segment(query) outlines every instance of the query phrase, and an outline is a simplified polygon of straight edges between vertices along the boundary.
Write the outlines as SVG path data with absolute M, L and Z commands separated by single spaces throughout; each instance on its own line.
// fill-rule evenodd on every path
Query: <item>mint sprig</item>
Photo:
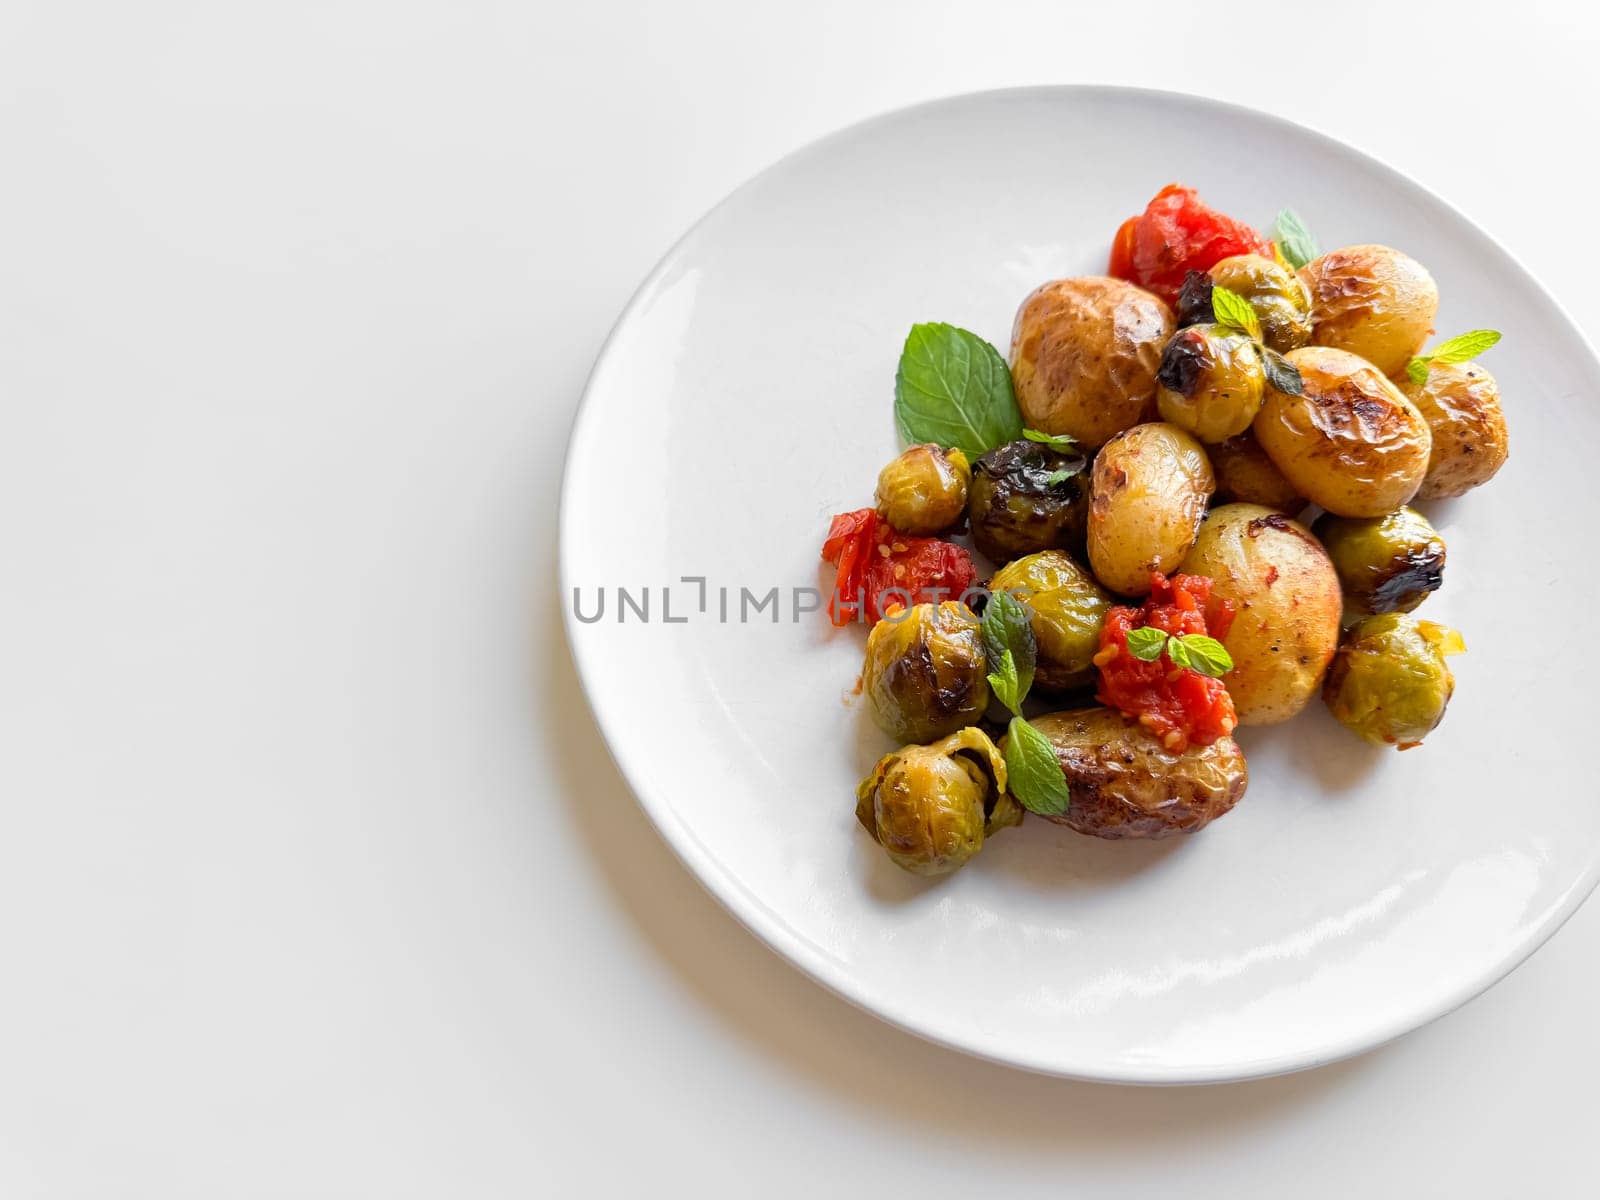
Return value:
M 1169 635 L 1163 630 L 1148 626 L 1129 630 L 1126 641 L 1129 653 L 1138 660 L 1149 662 L 1157 661 L 1164 652 L 1174 666 L 1191 669 L 1213 678 L 1219 678 L 1233 669 L 1234 664 L 1229 653 L 1219 640 L 1203 634 Z
M 1212 307 L 1217 324 L 1231 328 L 1245 334 L 1258 343 L 1262 340 L 1263 334 L 1260 319 L 1247 299 L 1232 290 L 1220 285 L 1214 285 L 1212 291 Z
M 1317 257 L 1320 252 L 1317 240 L 1296 212 L 1289 208 L 1283 208 L 1278 214 L 1274 224 L 1274 237 L 1275 243 L 1287 265 L 1293 269 L 1299 269 Z
M 1065 453 L 1073 453 L 1077 447 L 1076 441 L 1071 435 L 1046 433 L 1032 428 L 1025 428 L 1022 435 L 1025 439 L 1042 444 L 1058 452 Z
M 972 458 L 1023 435 L 1023 421 L 1014 394 L 1008 365 L 993 345 L 969 331 L 943 323 L 915 324 L 908 334 L 897 369 L 895 384 L 895 412 L 898 431 L 907 443 L 933 442 L 943 447 L 958 447 Z
M 1429 353 L 1413 357 L 1406 365 L 1406 374 L 1411 381 L 1419 386 L 1426 383 L 1430 367 L 1434 362 L 1443 365 L 1467 362 L 1496 345 L 1501 339 L 1501 333 L 1494 330 L 1474 330 L 1446 340 Z
M 981 626 L 991 670 L 987 679 L 996 698 L 1012 713 L 1004 753 L 1007 771 L 1007 789 L 1026 810 L 1045 816 L 1059 816 L 1069 809 L 1070 789 L 1050 741 L 1024 718 L 1020 709 L 1033 680 L 1037 649 L 1027 608 L 1007 591 L 995 591 L 989 595 Z

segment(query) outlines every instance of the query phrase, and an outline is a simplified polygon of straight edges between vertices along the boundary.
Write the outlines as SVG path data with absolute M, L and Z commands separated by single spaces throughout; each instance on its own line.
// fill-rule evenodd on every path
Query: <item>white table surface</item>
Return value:
M 1453 1016 L 1363 1058 L 1303 1075 L 1229 1087 L 1156 1091 L 1066 1083 L 972 1061 L 889 1028 L 811 984 L 742 931 L 674 861 L 617 778 L 578 692 L 556 612 L 554 512 L 564 441 L 587 370 L 615 315 L 654 260 L 704 209 L 761 166 L 842 123 L 939 94 L 1022 83 L 1104 81 L 1191 90 L 1272 109 L 1376 153 L 1451 199 L 1510 246 L 1591 332 L 1600 332 L 1591 237 L 1595 159 L 1597 9 L 1554 4 L 1289 6 L 1006 4 L 590 4 L 346 2 L 80 4 L 55 1 L 0 8 L 0 403 L 0 728 L 0 954 L 0 1196 L 652 1196 L 688 1180 L 705 1196 L 1579 1195 L 1591 1192 L 1600 1038 L 1600 907 L 1592 903 L 1515 975 Z

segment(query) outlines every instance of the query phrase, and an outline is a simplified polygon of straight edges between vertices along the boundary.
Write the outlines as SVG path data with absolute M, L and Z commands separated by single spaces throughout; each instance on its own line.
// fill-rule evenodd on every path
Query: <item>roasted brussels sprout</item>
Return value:
M 1454 689 L 1454 678 L 1444 658 L 1466 650 L 1459 632 L 1401 611 L 1364 618 L 1348 629 L 1324 682 L 1323 699 L 1336 719 L 1364 739 L 1377 745 L 1394 745 L 1403 750 L 1414 747 L 1441 722 Z
M 1432 328 L 1439 301 L 1438 288 L 1428 271 L 1416 260 L 1388 246 L 1363 243 L 1328 252 L 1299 270 L 1311 298 L 1312 343 L 1343 350 L 1364 358 L 1386 376 L 1399 376 L 1409 359 L 1419 351 Z
M 878 478 L 876 494 L 878 511 L 899 532 L 920 536 L 939 534 L 958 524 L 965 512 L 971 472 L 965 454 L 958 448 L 945 450 L 934 443 L 913 445 L 882 469 Z
M 1036 441 L 1021 439 L 988 451 L 975 461 L 969 493 L 968 519 L 973 541 L 978 551 L 995 563 L 1002 564 L 1037 551 L 1062 548 L 1082 553 L 1085 541 L 1088 506 L 1086 461 L 1082 456 L 1065 454 Z
M 1035 690 L 1060 691 L 1088 685 L 1094 680 L 1093 658 L 1099 647 L 1099 633 L 1112 599 L 1087 572 L 1062 550 L 1039 552 L 1017 560 L 997 571 L 988 584 L 989 591 L 1009 591 L 1028 606 L 1037 649 L 1034 683 Z
M 1311 299 L 1305 284 L 1294 272 L 1271 258 L 1253 254 L 1244 254 L 1223 259 L 1210 269 L 1209 276 L 1213 283 L 1224 287 L 1248 300 L 1260 319 L 1266 345 L 1281 353 L 1303 346 L 1311 340 Z
M 863 689 L 871 715 L 880 728 L 900 742 L 926 743 L 977 722 L 987 709 L 989 697 L 985 648 L 978 619 L 962 602 L 945 601 L 893 612 L 875 624 L 868 637 L 863 674 Z
M 1246 791 L 1248 777 L 1244 755 L 1230 736 L 1206 746 L 1191 746 L 1180 754 L 1168 751 L 1136 721 L 1108 708 L 1093 707 L 1041 716 L 1031 723 L 1050 741 L 1071 789 L 1071 804 L 1064 816 L 1045 818 L 1093 836 L 1110 839 L 1157 838 L 1195 831 L 1232 809 Z
M 976 727 L 967 727 L 928 747 L 910 745 L 883 757 L 857 788 L 857 819 L 897 865 L 919 875 L 947 874 L 964 864 L 1000 828 L 1021 823 L 1023 811 L 1006 792 L 1006 767 L 1000 752 L 986 734 Z
M 1404 378 L 1399 385 L 1402 392 L 1412 401 L 1427 422 L 1432 435 L 1432 449 L 1423 482 L 1416 495 L 1424 500 L 1459 496 L 1494 477 L 1508 457 L 1508 433 L 1496 381 L 1489 372 L 1474 362 L 1458 364 L 1431 363 L 1425 382 L 1420 386 Z
M 1447 547 L 1427 519 L 1412 508 L 1406 508 L 1379 518 L 1348 518 L 1325 513 L 1312 528 L 1326 550 L 1340 580 L 1348 606 L 1359 612 L 1371 614 L 1412 611 L 1442 584 Z
M 1219 502 L 1243 502 L 1265 506 L 1293 516 L 1305 508 L 1308 502 L 1294 488 L 1272 462 L 1251 431 L 1206 448 L 1216 477 L 1215 500 Z
M 1181 328 L 1166 344 L 1158 371 L 1158 409 L 1162 419 L 1190 433 L 1203 442 L 1216 443 L 1246 431 L 1262 405 L 1267 381 L 1259 347 L 1245 334 L 1212 323 Z

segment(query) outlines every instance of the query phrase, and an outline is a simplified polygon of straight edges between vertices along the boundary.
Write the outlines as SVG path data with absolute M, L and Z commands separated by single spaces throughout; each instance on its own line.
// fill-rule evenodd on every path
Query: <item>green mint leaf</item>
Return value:
M 1073 453 L 1076 448 L 1076 440 L 1069 435 L 1046 433 L 1026 427 L 1023 431 L 1023 437 L 1031 441 L 1043 444 L 1054 450 L 1063 453 Z
M 1036 667 L 1037 651 L 1029 610 L 1011 594 L 1002 590 L 990 594 L 980 623 L 990 670 L 1003 675 L 1005 659 L 1009 654 L 1016 683 L 1015 704 L 1007 703 L 1002 695 L 1002 702 L 1013 712 L 1017 711 L 1031 687 Z
M 1249 301 L 1235 292 L 1219 285 L 1214 285 L 1212 291 L 1212 307 L 1218 324 L 1239 330 L 1258 342 L 1262 339 L 1262 330 L 1259 318 Z
M 1189 634 L 1175 640 L 1173 649 L 1181 648 L 1187 661 L 1182 664 L 1210 677 L 1219 678 L 1233 669 L 1234 664 L 1230 654 L 1220 641 L 1207 635 L 1199 634 Z M 1174 663 L 1178 659 L 1173 655 Z
M 1019 716 L 1010 721 L 1004 752 L 1007 772 L 1007 789 L 1025 809 L 1042 816 L 1060 816 L 1070 807 L 1070 792 L 1065 775 L 1048 738 Z
M 1084 465 L 1080 465 L 1053 471 L 1046 476 L 1044 482 L 1047 487 L 1053 487 L 1062 483 L 1080 473 Z
M 1475 330 L 1451 338 L 1435 348 L 1423 358 L 1431 362 L 1443 364 L 1455 364 L 1469 361 L 1498 343 L 1503 335 L 1493 330 Z
M 1288 395 L 1302 395 L 1304 387 L 1303 381 L 1298 369 L 1281 354 L 1262 345 L 1261 350 L 1264 369 L 1268 383 L 1278 392 Z
M 1006 363 L 994 347 L 971 332 L 943 323 L 914 324 L 907 337 L 896 373 L 895 412 L 899 434 L 906 443 L 934 442 L 943 447 L 960 447 L 970 458 L 1022 436 L 1023 425 Z
M 1167 634 L 1162 630 L 1151 627 L 1141 627 L 1129 631 L 1126 643 L 1130 654 L 1142 661 L 1154 661 L 1159 658 L 1167 643 Z
M 1193 666 L 1188 649 L 1182 640 L 1176 636 L 1168 639 L 1165 649 L 1168 657 L 1175 667 L 1188 668 Z
M 1283 258 L 1291 268 L 1296 269 L 1304 266 L 1319 255 L 1318 241 L 1295 211 L 1285 207 L 1278 213 L 1274 226 L 1274 238 Z
M 1414 384 L 1421 386 L 1426 384 L 1429 372 L 1429 359 L 1421 356 L 1411 358 L 1407 364 L 1405 370 L 1408 377 Z
M 1002 656 L 998 672 L 989 674 L 987 678 L 993 693 L 1007 709 L 1016 715 L 1020 715 L 1019 679 L 1012 650 L 1007 649 Z

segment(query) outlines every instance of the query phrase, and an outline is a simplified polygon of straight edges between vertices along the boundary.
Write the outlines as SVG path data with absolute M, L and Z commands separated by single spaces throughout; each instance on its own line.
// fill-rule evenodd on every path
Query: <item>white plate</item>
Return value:
M 962 96 L 870 120 L 792 155 L 733 193 L 668 253 L 624 313 L 594 370 L 571 440 L 561 510 L 562 597 L 577 665 L 601 729 L 642 805 L 690 870 L 751 930 L 822 983 L 886 1019 L 947 1045 L 1038 1071 L 1125 1082 L 1225 1080 L 1304 1068 L 1364 1050 L 1445 1013 L 1505 975 L 1572 913 L 1597 880 L 1600 816 L 1593 776 L 1577 758 L 1594 743 L 1588 651 L 1550 628 L 1600 592 L 1589 513 L 1600 433 L 1600 367 L 1573 324 L 1515 261 L 1452 208 L 1390 169 L 1329 139 L 1263 114 L 1194 98 L 1132 90 L 1051 88 Z M 893 373 L 906 329 L 917 320 L 953 321 L 1005 347 L 1017 302 L 1041 280 L 1102 270 L 1116 225 L 1171 179 L 1192 184 L 1218 208 L 1264 226 L 1282 204 L 1297 208 L 1327 247 L 1368 240 L 1399 245 L 1430 267 L 1440 284 L 1439 335 L 1494 326 L 1507 336 L 1485 361 L 1503 384 L 1513 457 L 1493 484 L 1456 502 L 1426 506 L 1450 546 L 1446 584 L 1425 611 L 1462 629 L 1469 644 L 1448 718 L 1423 749 L 1404 754 L 1366 749 L 1316 706 L 1286 727 L 1243 731 L 1251 784 L 1237 810 L 1197 836 L 1154 843 L 1102 843 L 1035 819 L 994 839 L 962 872 L 930 885 L 895 869 L 854 823 L 853 786 L 889 744 L 850 697 L 865 635 L 810 614 L 792 622 L 788 589 L 831 584 L 817 557 L 830 514 L 869 504 L 877 469 L 897 451 L 891 411 Z M 784 594 L 779 621 L 719 622 L 719 587 Z M 617 587 L 650 591 L 650 621 L 618 621 Z M 603 621 L 573 620 L 574 588 L 588 613 L 607 589 Z M 707 577 L 707 613 L 683 576 Z

